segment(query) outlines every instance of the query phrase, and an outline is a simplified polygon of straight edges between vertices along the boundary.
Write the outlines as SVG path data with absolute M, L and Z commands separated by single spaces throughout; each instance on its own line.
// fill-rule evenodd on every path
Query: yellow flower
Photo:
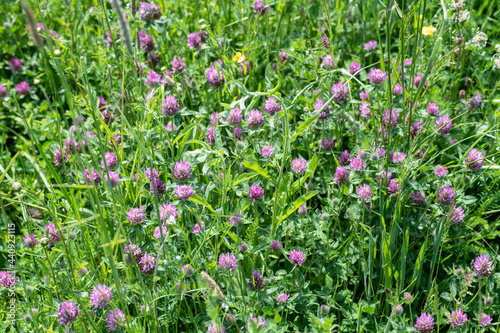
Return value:
M 419 17 L 419 18 L 421 21 L 423 17 L 422 13 Z
M 240 52 L 238 52 L 233 56 L 232 60 L 238 62 L 238 63 L 242 63 L 244 62 L 246 58 L 244 54 Z
M 422 29 L 422 34 L 427 36 L 431 36 L 432 37 L 434 33 L 437 29 L 432 26 L 429 26 L 425 27 L 425 25 Z

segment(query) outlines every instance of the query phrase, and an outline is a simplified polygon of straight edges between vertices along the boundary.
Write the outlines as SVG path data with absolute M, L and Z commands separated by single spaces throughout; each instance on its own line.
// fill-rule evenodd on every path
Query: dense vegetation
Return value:
M 195 1 L 13 0 L 0 4 L 0 36 L 0 205 L 2 209 L 0 271 L 0 332 L 374 332 L 498 332 L 500 274 L 497 270 L 500 224 L 499 146 L 500 7 L 497 1 L 452 0 L 393 1 L 363 0 Z

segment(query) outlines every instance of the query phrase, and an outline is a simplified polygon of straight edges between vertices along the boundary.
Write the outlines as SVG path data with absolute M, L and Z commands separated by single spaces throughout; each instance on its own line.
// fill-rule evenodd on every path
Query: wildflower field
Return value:
M 0 332 L 238 332 L 500 332 L 500 241 L 500 3 L 495 0 L 201 0 L 184 1 L 162 0 L 12 0 L 0 2 Z

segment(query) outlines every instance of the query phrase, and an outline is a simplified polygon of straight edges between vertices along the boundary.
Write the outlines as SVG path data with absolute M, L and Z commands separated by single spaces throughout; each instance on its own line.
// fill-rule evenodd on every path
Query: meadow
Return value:
M 492 0 L 203 0 L 183 1 L 161 0 L 13 0 L 0 3 L 0 306 L 0 332 L 206 332 L 210 333 L 305 332 L 500 332 L 500 275 L 498 271 L 500 220 L 500 2 Z

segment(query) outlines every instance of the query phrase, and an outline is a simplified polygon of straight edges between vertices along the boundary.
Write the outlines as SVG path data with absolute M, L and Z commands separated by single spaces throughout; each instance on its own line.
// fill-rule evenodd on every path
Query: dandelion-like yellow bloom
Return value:
M 432 26 L 429 26 L 425 27 L 425 25 L 422 29 L 422 34 L 427 36 L 431 36 L 432 37 L 434 33 L 437 29 Z
M 242 63 L 244 62 L 246 58 L 244 54 L 240 52 L 238 52 L 233 56 L 232 60 L 238 62 L 238 63 Z

